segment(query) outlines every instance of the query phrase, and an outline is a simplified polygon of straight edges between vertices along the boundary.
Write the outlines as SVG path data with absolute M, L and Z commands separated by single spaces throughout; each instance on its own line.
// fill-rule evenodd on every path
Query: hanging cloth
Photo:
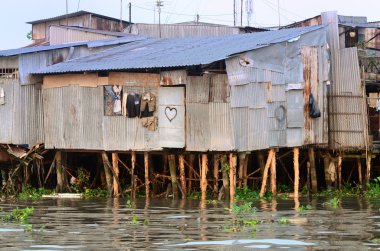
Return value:
M 0 88 L 0 105 L 5 105 L 5 93 L 3 88 L 1 86 Z

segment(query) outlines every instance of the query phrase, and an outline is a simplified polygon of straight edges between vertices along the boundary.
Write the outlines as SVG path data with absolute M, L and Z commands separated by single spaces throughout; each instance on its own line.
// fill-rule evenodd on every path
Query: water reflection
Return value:
M 107 249 L 118 250 L 138 249 L 153 250 L 186 250 L 190 249 L 201 250 L 214 250 L 227 249 L 240 250 L 266 248 L 272 249 L 285 248 L 292 250 L 363 249 L 363 247 L 374 249 L 380 247 L 380 201 L 361 198 L 341 199 L 335 208 L 328 205 L 330 198 L 314 198 L 310 200 L 306 198 L 283 200 L 260 200 L 253 203 L 257 210 L 256 215 L 260 222 L 256 227 L 242 228 L 237 231 L 225 231 L 232 222 L 236 222 L 240 216 L 230 212 L 228 202 L 158 199 L 136 199 L 132 207 L 123 199 L 93 200 L 75 200 L 63 199 L 14 204 L 5 201 L 0 204 L 0 208 L 5 212 L 17 207 L 35 206 L 35 214 L 29 219 L 33 227 L 33 231 L 24 231 L 24 225 L 0 222 L 0 248 L 8 250 L 86 249 L 91 250 Z M 289 220 L 290 224 L 279 224 L 277 220 L 283 217 Z M 305 205 L 311 205 L 312 210 L 299 210 Z

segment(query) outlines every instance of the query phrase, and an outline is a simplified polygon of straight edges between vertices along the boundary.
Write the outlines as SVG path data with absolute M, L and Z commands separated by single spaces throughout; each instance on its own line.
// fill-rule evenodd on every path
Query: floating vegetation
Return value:
M 140 223 L 138 219 L 137 215 L 133 214 L 132 216 L 132 220 L 131 218 L 130 224 L 134 225 L 138 225 Z
M 23 224 L 27 223 L 27 221 L 30 215 L 34 213 L 34 208 L 32 207 L 30 208 L 29 207 L 22 209 L 17 209 L 19 208 L 14 209 L 10 212 L 9 213 L 5 213 L 2 215 L 1 216 L 1 220 L 7 222 L 23 223 Z
M 86 189 L 82 194 L 83 198 L 89 199 L 90 198 L 105 198 L 109 196 L 108 191 L 100 188 L 95 188 L 97 189 Z
M 55 193 L 53 192 L 55 191 L 42 188 L 35 188 L 31 186 L 25 185 L 27 186 L 23 186 L 22 192 L 18 194 L 18 198 L 21 200 L 36 200 L 41 199 L 43 195 L 50 195 Z
M 126 207 L 129 208 L 135 208 L 136 206 L 135 202 L 134 202 L 129 199 L 128 199 L 126 203 Z
M 282 225 L 286 225 L 291 223 L 290 222 L 287 218 L 283 216 L 284 217 L 282 217 L 279 219 L 278 219 L 277 223 Z
M 308 210 L 312 210 L 312 206 L 308 204 L 306 206 L 302 205 L 297 208 L 298 213 L 299 212 L 302 212 Z

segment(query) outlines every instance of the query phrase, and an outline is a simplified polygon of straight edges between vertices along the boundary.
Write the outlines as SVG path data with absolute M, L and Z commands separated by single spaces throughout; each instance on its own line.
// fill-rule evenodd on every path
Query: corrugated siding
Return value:
M 239 34 L 241 29 L 237 27 L 219 26 L 192 25 L 186 24 L 182 25 L 180 24 L 161 24 L 161 38 L 168 38 L 191 37 L 216 36 L 226 35 Z M 154 37 L 158 38 L 160 36 L 159 29 L 157 24 L 134 24 L 131 29 L 133 34 L 145 35 L 150 37 Z
M 250 124 L 249 109 L 245 107 L 241 107 L 243 108 L 233 108 L 231 109 L 233 125 L 235 148 L 239 150 L 240 151 L 245 151 L 250 150 L 248 142 L 252 132 L 254 132 L 249 129 Z
M 195 103 L 208 103 L 210 98 L 209 93 L 210 95 L 210 83 L 211 81 L 209 76 L 191 76 L 187 77 L 186 94 L 186 102 Z
M 33 145 L 44 142 L 43 131 L 43 119 L 42 115 L 43 111 L 41 89 L 41 84 L 37 84 L 26 86 L 22 86 L 16 81 L 13 86 L 14 90 L 13 101 L 13 109 L 12 138 L 12 144 L 26 144 Z
M 1 115 L 0 124 L 0 143 L 8 144 L 12 143 L 13 118 L 14 114 L 13 110 L 14 92 L 14 85 L 18 85 L 18 81 L 16 80 L 0 80 L 0 88 L 3 88 L 5 96 L 5 103 L 4 105 L 0 105 L 0 117 Z
M 55 26 L 51 26 L 50 29 L 50 45 L 54 45 L 58 44 L 74 42 L 85 41 L 90 41 L 107 39 L 116 38 L 116 36 L 109 35 L 103 34 L 93 33 L 90 31 L 83 31 L 71 29 L 60 27 Z
M 205 151 L 209 150 L 210 142 L 210 127 L 209 108 L 209 104 L 193 103 L 187 103 L 186 106 L 186 149 L 189 151 Z
M 103 109 L 103 86 L 97 88 L 74 86 L 46 89 L 43 90 L 44 109 L 45 141 L 46 148 L 71 149 L 100 150 L 105 150 L 109 151 L 114 150 L 124 151 L 131 150 L 157 150 L 161 149 L 158 144 L 158 130 L 150 132 L 142 126 L 138 118 L 128 118 L 121 116 L 104 116 Z M 138 89 L 143 90 L 143 87 L 134 87 L 134 90 Z
M 225 74 L 214 74 L 216 75 L 211 75 L 210 92 L 210 102 L 218 102 L 222 103 L 229 102 L 230 100 L 230 91 L 228 83 L 228 76 Z
M 209 103 L 210 135 L 210 145 L 209 150 L 216 151 L 229 151 L 234 149 L 234 143 L 232 129 L 231 112 L 229 103 Z
M 268 124 L 267 109 L 264 108 L 260 109 L 248 109 L 248 132 L 240 137 L 245 137 L 247 134 L 248 140 L 248 150 L 258 150 L 265 149 L 269 148 L 268 136 L 269 136 Z
M 347 48 L 339 51 L 338 58 L 334 63 L 333 67 L 336 71 L 337 76 L 336 81 L 331 88 L 331 91 L 329 99 L 329 114 L 330 118 L 329 123 L 330 133 L 329 137 L 330 147 L 334 149 L 346 149 L 348 148 L 361 149 L 365 148 L 365 138 L 368 133 L 363 121 L 366 119 L 365 100 L 362 93 L 361 86 L 359 62 L 356 48 Z

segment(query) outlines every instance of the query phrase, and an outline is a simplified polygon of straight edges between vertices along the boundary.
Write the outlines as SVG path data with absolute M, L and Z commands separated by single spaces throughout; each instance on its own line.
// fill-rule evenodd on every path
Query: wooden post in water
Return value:
M 338 188 L 341 189 L 342 183 L 342 155 L 339 155 L 338 158 L 338 167 L 337 165 L 338 171 Z
M 299 194 L 299 148 L 294 148 L 293 150 L 294 160 L 293 158 L 294 170 L 294 198 L 297 199 L 298 199 L 299 195 L 298 192 Z
M 220 154 L 214 154 L 213 157 L 213 173 L 214 181 L 213 192 L 214 196 L 217 196 L 218 194 L 219 188 L 218 188 L 219 170 L 220 158 Z
M 101 154 L 102 158 L 104 171 L 106 178 L 107 189 L 109 194 L 110 195 L 111 195 L 112 187 L 112 181 L 113 177 L 110 169 L 111 165 L 108 158 L 107 153 L 103 151 Z
M 260 166 L 260 175 L 262 176 L 264 174 L 265 164 L 264 159 L 264 155 L 262 151 L 258 151 L 257 153 L 259 168 Z
M 270 149 L 269 152 L 268 156 L 264 169 L 262 183 L 260 193 L 260 197 L 262 197 L 264 195 L 267 182 L 267 180 L 269 168 L 272 162 L 272 160 L 274 153 L 274 149 Z
M 191 192 L 192 188 L 192 180 L 194 176 L 194 167 L 195 155 L 193 154 L 189 154 L 188 161 L 189 168 L 187 169 L 189 170 L 188 173 L 188 179 L 189 177 L 188 184 L 188 191 Z
M 118 153 L 114 152 L 112 154 L 112 166 L 114 175 L 113 178 L 113 191 L 114 197 L 119 197 L 119 188 L 118 183 L 119 169 L 118 165 L 119 159 Z
M 358 159 L 357 157 L 357 161 L 358 175 L 358 180 L 360 185 L 363 185 L 362 176 L 362 168 L 360 156 Z
M 208 158 L 207 154 L 202 154 L 202 158 L 201 173 L 201 199 L 204 200 L 206 199 L 207 181 L 208 163 Z
M 149 172 L 149 156 L 148 152 L 144 152 L 144 167 L 145 173 L 144 171 L 145 183 L 145 190 L 146 198 L 148 199 L 150 196 L 150 189 Z
M 248 186 L 248 176 L 247 178 L 248 172 L 247 174 L 248 170 L 248 162 L 250 154 L 246 154 L 244 161 L 243 174 L 243 186 L 244 188 Z
M 67 174 L 66 173 L 64 169 L 65 168 L 64 164 L 66 163 L 67 159 L 67 153 L 61 151 L 57 151 L 56 154 L 55 159 L 56 163 L 57 179 L 57 185 L 56 189 L 58 193 L 65 192 L 68 186 Z
M 230 203 L 233 203 L 236 191 L 236 174 L 237 158 L 236 153 L 230 153 Z
M 186 185 L 185 168 L 185 158 L 184 154 L 180 154 L 179 156 L 179 160 L 180 178 L 182 194 L 182 199 L 185 199 L 186 197 L 187 192 L 186 191 Z
M 277 152 L 273 151 L 273 155 L 271 163 L 271 173 L 270 171 L 271 177 L 271 191 L 274 196 L 278 195 L 277 194 L 276 177 L 276 153 Z
M 173 198 L 174 199 L 178 199 L 178 183 L 176 173 L 176 156 L 173 154 L 169 154 L 168 157 L 169 167 L 171 179 L 172 184 Z
M 370 153 L 368 153 L 366 159 L 366 182 L 365 187 L 367 187 L 370 181 L 370 177 L 371 167 L 372 154 Z
M 240 154 L 239 152 L 239 164 L 238 179 L 239 177 L 238 182 L 238 188 L 242 188 L 243 183 L 244 169 L 246 154 L 245 152 L 241 152 Z
M 310 167 L 311 181 L 311 187 L 312 191 L 314 194 L 317 193 L 317 176 L 316 171 L 315 158 L 315 154 L 314 149 L 313 147 L 309 147 L 308 151 Z
M 324 162 L 324 170 L 326 186 L 327 189 L 332 186 L 332 181 L 331 181 L 329 169 L 330 165 L 331 157 L 330 159 L 330 155 L 329 153 L 325 153 L 327 154 L 323 156 Z
M 228 166 L 227 159 L 227 155 L 222 153 L 220 161 L 221 165 L 222 173 L 223 182 L 224 196 L 227 201 L 229 198 L 230 189 L 229 182 L 229 173 L 228 175 L 229 170 L 226 167 Z
M 134 199 L 136 198 L 136 193 L 135 174 L 136 158 L 136 152 L 133 151 L 131 154 L 131 198 Z

